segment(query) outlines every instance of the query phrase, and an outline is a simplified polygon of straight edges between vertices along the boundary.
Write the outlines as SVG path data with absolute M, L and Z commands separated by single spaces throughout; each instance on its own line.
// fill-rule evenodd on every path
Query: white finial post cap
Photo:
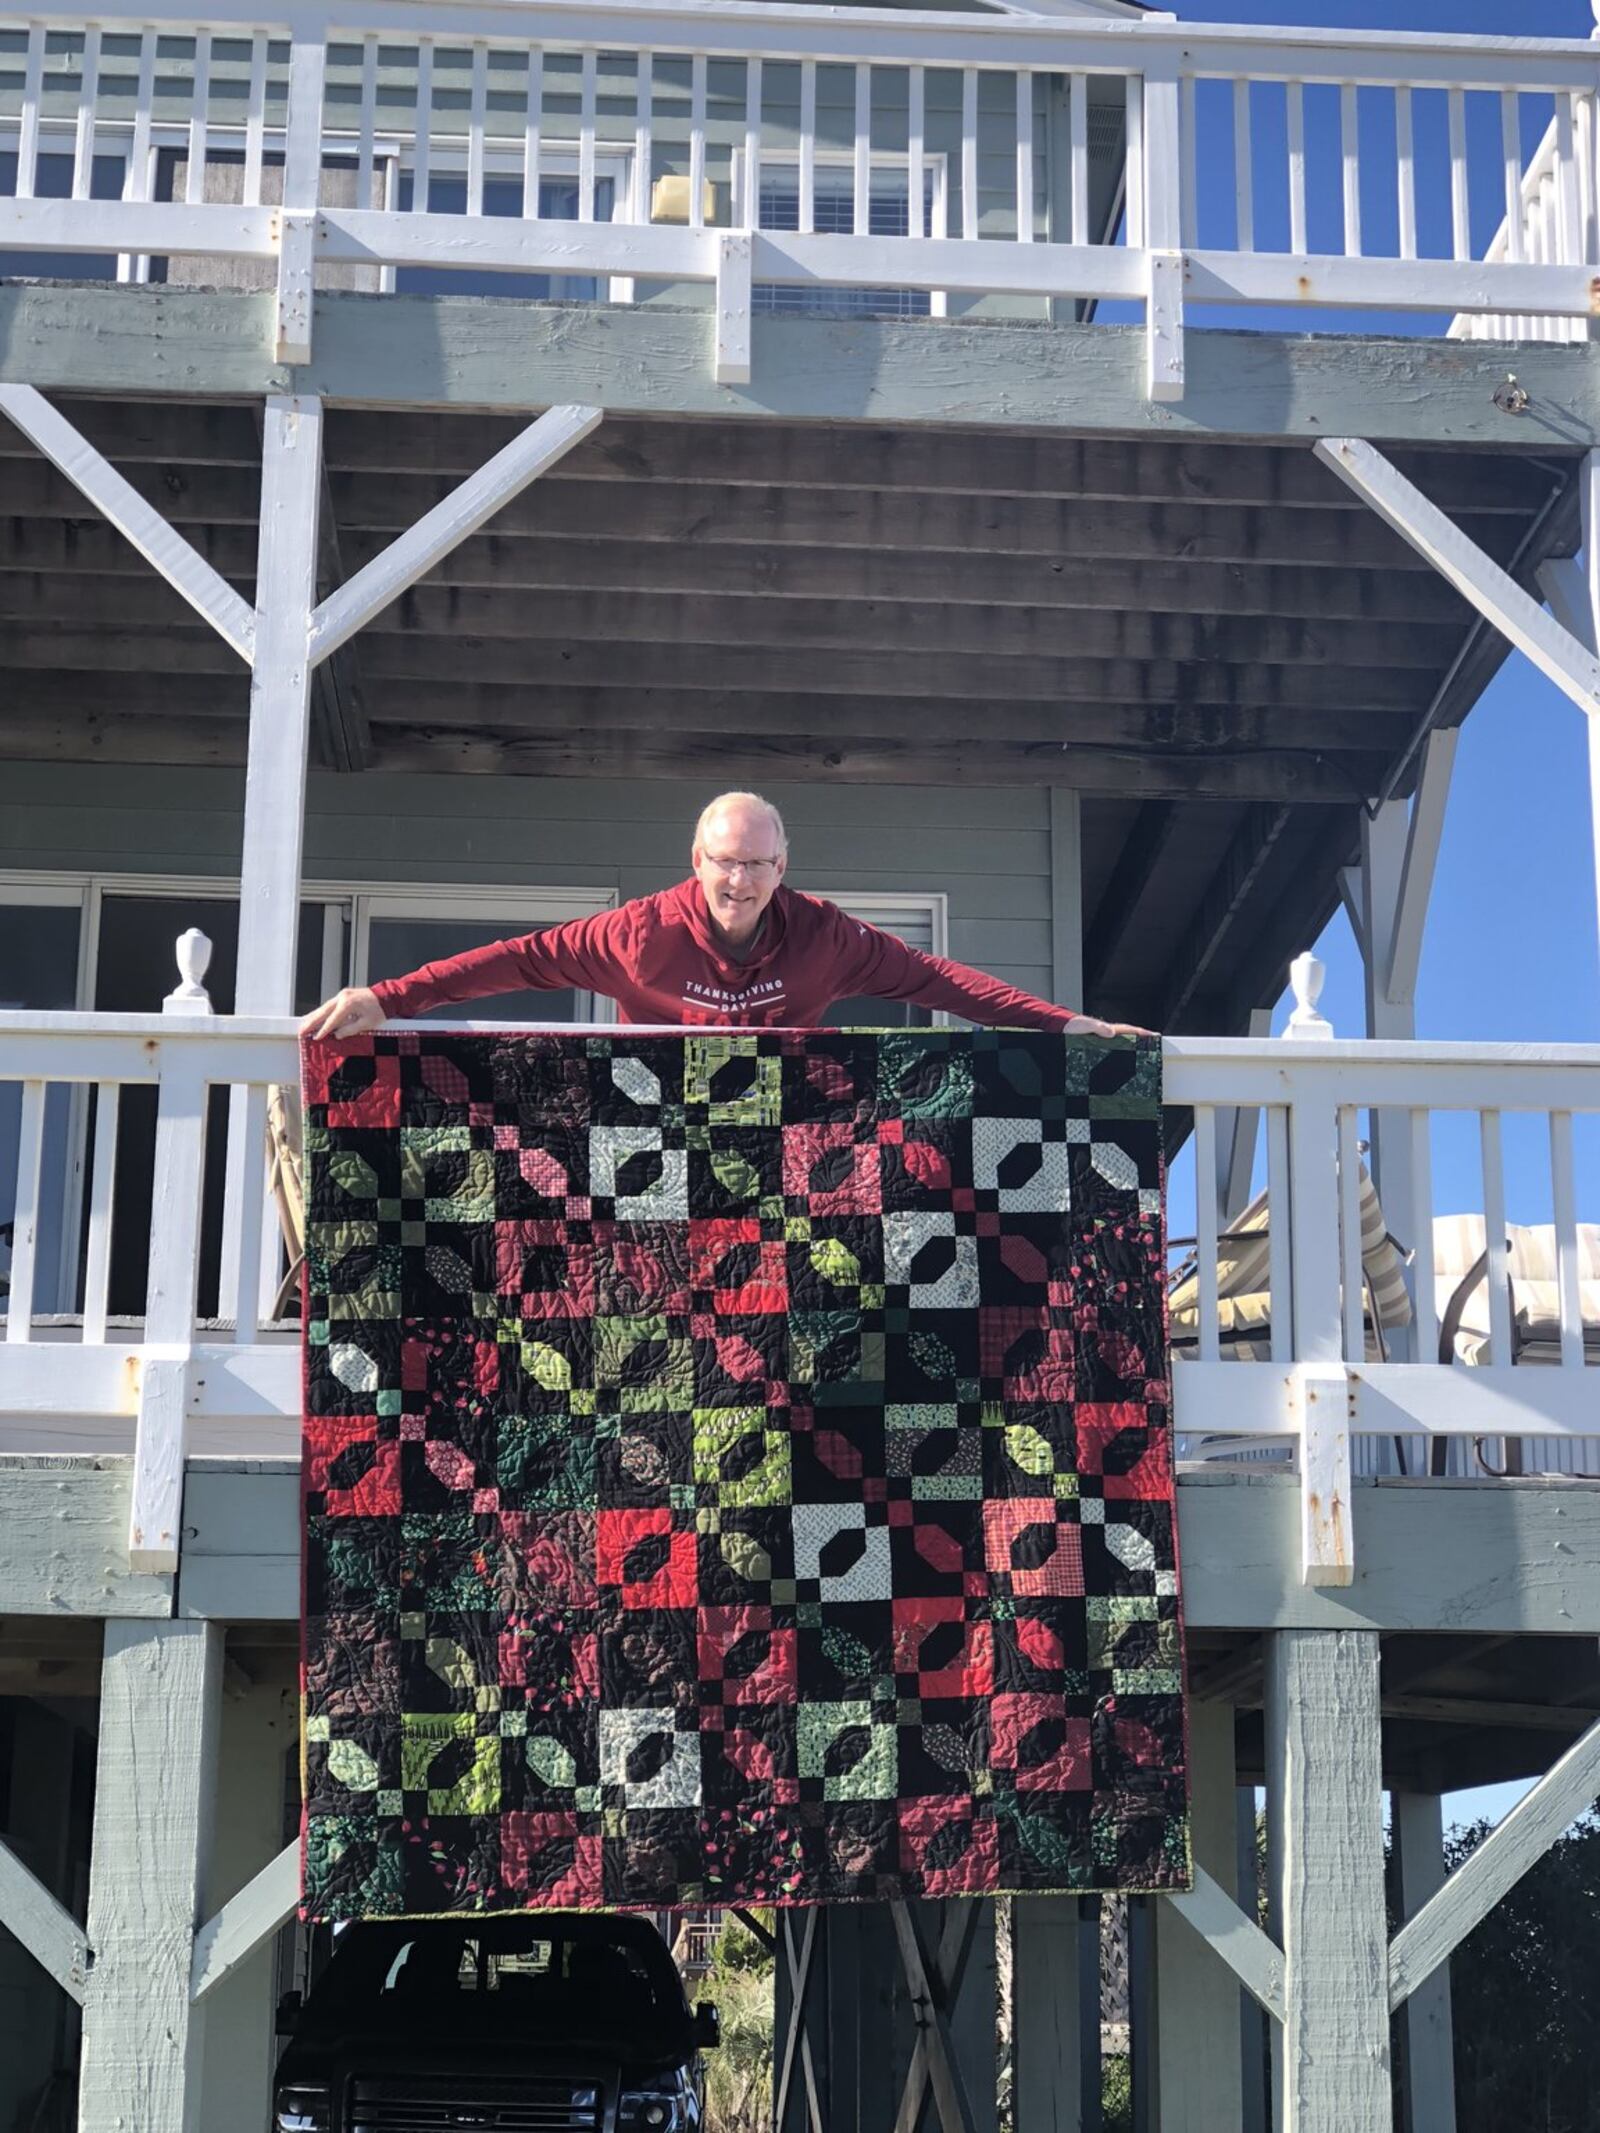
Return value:
M 1322 992 L 1326 974 L 1325 965 L 1313 954 L 1306 952 L 1295 958 L 1290 967 L 1290 983 L 1296 1003 L 1284 1035 L 1291 1040 L 1330 1041 L 1334 1035 L 1333 1026 L 1317 1011 L 1317 1003 Z
M 213 1012 L 212 1002 L 203 982 L 212 957 L 213 945 L 209 937 L 197 928 L 190 928 L 178 937 L 175 948 L 176 960 L 181 982 L 163 1001 L 163 1012 L 169 1014 L 208 1015 Z

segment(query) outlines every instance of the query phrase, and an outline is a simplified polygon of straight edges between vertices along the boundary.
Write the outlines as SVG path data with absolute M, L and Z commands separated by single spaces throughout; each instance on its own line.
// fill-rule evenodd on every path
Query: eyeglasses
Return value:
M 763 878 L 780 863 L 778 858 L 756 858 L 725 857 L 702 851 L 702 859 L 721 875 L 728 876 L 741 869 L 755 878 Z

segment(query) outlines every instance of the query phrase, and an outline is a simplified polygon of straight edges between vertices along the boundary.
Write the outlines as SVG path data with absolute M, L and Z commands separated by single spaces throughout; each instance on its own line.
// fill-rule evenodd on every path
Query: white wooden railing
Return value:
M 1168 1039 L 1165 1098 L 1195 1117 L 1200 1305 L 1196 1351 L 1174 1365 L 1176 1427 L 1186 1438 L 1292 1449 L 1302 1482 L 1305 1575 L 1318 1583 L 1350 1579 L 1352 1443 L 1403 1437 L 1567 1441 L 1600 1435 L 1600 1378 L 1586 1369 L 1577 1223 L 1597 1215 L 1595 1171 L 1574 1157 L 1600 1110 L 1600 1047 L 1331 1042 L 1312 1040 Z M 199 1451 L 250 1456 L 297 1450 L 300 1385 L 297 1322 L 266 1323 L 263 1303 L 279 1286 L 275 1251 L 260 1249 L 267 1198 L 263 1163 L 234 1166 L 246 1179 L 215 1310 L 199 1315 L 208 1091 L 240 1090 L 233 1116 L 260 1121 L 269 1084 L 295 1082 L 299 1057 L 293 1025 L 206 1013 L 191 938 L 182 944 L 188 977 L 159 1016 L 0 1012 L 0 1084 L 21 1085 L 13 1227 L 0 1372 L 0 1448 L 37 1452 L 119 1448 L 136 1453 L 130 1542 L 135 1561 L 149 1569 L 174 1567 L 184 1456 Z M 1431 1251 L 1431 1129 L 1446 1113 L 1464 1116 L 1478 1136 L 1490 1252 L 1491 1355 L 1484 1368 L 1440 1363 Z M 1264 1355 L 1247 1363 L 1223 1357 L 1214 1275 L 1225 1221 L 1214 1160 L 1220 1117 L 1244 1111 L 1264 1116 L 1268 1202 L 1289 1215 L 1270 1227 L 1271 1324 Z M 1413 1222 L 1411 1284 L 1418 1322 L 1407 1360 L 1370 1362 L 1362 1324 L 1357 1145 L 1362 1116 L 1379 1121 L 1402 1157 Z M 1528 1187 L 1521 1167 L 1507 1161 L 1512 1116 L 1533 1119 L 1544 1151 L 1559 1261 L 1559 1357 L 1537 1369 L 1513 1360 L 1502 1248 L 1507 1210 Z M 78 1281 L 67 1311 L 41 1310 L 39 1239 L 52 1200 L 86 1212 Z M 114 1186 L 128 1090 L 155 1089 L 154 1202 L 118 1208 Z M 114 1240 L 127 1222 L 148 1234 L 149 1265 L 142 1310 L 119 1317 L 107 1307 Z M 94 1113 L 79 1159 L 49 1160 L 45 1122 L 52 1093 L 68 1088 Z
M 503 286 L 632 301 L 646 286 L 714 290 L 716 370 L 729 382 L 749 375 L 752 311 L 816 304 L 916 313 L 1015 308 L 1017 300 L 1128 301 L 1146 307 L 1153 395 L 1181 393 L 1185 305 L 1218 303 L 1512 318 L 1535 335 L 1583 333 L 1596 310 L 1596 52 L 1588 42 L 808 8 L 724 0 L 567 0 L 556 6 L 362 0 L 262 14 L 242 0 L 159 17 L 116 1 L 86 17 L 0 12 L 0 251 L 97 256 L 127 281 L 183 260 L 254 262 L 258 284 L 275 287 L 278 358 L 308 359 L 316 281 L 385 290 L 421 269 L 557 278 Z

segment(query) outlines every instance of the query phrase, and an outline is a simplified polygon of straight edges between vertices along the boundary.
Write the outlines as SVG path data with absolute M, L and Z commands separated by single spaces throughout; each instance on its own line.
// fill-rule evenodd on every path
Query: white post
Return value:
M 1389 801 L 1372 814 L 1363 813 L 1360 876 L 1367 1038 L 1413 1040 L 1416 1032 L 1414 998 L 1392 999 L 1386 982 L 1399 908 L 1408 826 L 1408 809 L 1404 801 Z M 1371 1112 L 1372 1175 L 1390 1231 L 1409 1249 L 1415 1241 L 1415 1203 L 1412 1187 L 1409 1118 L 1404 1112 Z M 1413 1360 L 1411 1326 L 1388 1337 L 1396 1360 Z
M 207 1094 L 199 1053 L 171 1047 L 163 1052 L 159 1085 L 149 1263 L 129 1525 L 129 1567 L 164 1574 L 176 1573 L 186 1444 L 189 1354 L 194 1335 Z M 203 983 L 213 944 L 199 929 L 189 928 L 175 944 L 181 983 L 163 1000 L 163 1013 L 178 1016 L 211 1015 L 213 1005 Z
M 1239 2125 L 1242 2113 L 1240 1986 L 1234 1973 L 1165 1900 L 1155 1905 L 1157 2117 L 1158 2133 L 1212 2133 Z M 1191 1705 L 1189 1731 L 1192 1841 L 1195 1861 L 1231 1898 L 1237 1895 L 1236 1785 L 1233 1705 L 1196 1699 Z
M 1446 1962 L 1425 1979 L 1395 2013 L 1403 2041 L 1403 2067 L 1407 2109 L 1407 2133 L 1455 2133 L 1456 2125 L 1450 1973 Z M 1392 1829 L 1401 1917 L 1408 1922 L 1446 1882 L 1440 1796 L 1396 1792 L 1392 1794 Z
M 235 1012 L 279 1016 L 293 1012 L 312 676 L 310 633 L 315 604 L 318 527 L 322 496 L 322 405 L 316 398 L 273 396 L 266 402 L 257 585 L 256 656 L 252 675 L 244 816 Z M 259 1263 L 263 1293 L 273 1288 L 272 1230 L 262 1206 L 265 1156 L 265 1091 L 234 1088 L 230 1096 L 220 1300 L 247 1331 L 255 1317 L 259 1299 L 240 1296 L 240 1267 Z M 242 1250 L 245 1223 L 261 1228 L 261 1251 Z
M 281 1016 L 292 1011 L 309 726 L 311 666 L 308 634 L 315 601 L 317 535 L 321 493 L 322 407 L 318 399 L 274 396 L 266 400 L 256 608 L 256 658 L 252 677 L 244 820 L 236 1013 Z
M 1375 1632 L 1280 1630 L 1268 1635 L 1265 1698 L 1269 1871 L 1274 1926 L 1285 1958 L 1286 2017 L 1274 2040 L 1275 2126 L 1282 2133 L 1391 2133 L 1387 1933 L 1383 1876 L 1378 1636 Z
M 218 1625 L 190 1621 L 113 1619 L 106 1624 L 87 1933 L 93 1957 L 85 1992 L 78 2121 L 83 2133 L 122 2127 L 145 2133 L 195 2133 L 200 2121 L 201 2017 L 190 2000 L 192 1945 L 210 1836 L 223 1634 Z

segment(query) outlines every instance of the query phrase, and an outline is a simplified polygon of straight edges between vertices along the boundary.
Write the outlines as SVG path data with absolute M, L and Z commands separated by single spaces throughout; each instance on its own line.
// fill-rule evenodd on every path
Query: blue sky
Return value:
M 1600 1042 L 1600 944 L 1583 715 L 1515 654 L 1466 723 L 1458 754 L 1418 990 L 1418 1035 L 1438 1039 Z M 1187 21 L 1298 23 L 1384 30 L 1458 31 L 1497 35 L 1588 37 L 1595 25 L 1587 0 L 1528 0 L 1509 11 L 1502 0 L 1188 0 L 1176 10 Z M 1342 913 L 1314 946 L 1329 970 L 1322 1006 L 1339 1035 L 1364 1033 L 1361 961 Z M 1436 1200 L 1440 1213 L 1482 1206 L 1471 1139 L 1445 1130 L 1436 1138 Z M 1549 1219 L 1540 1152 L 1525 1136 L 1508 1153 L 1513 1219 Z M 1519 1784 L 1458 1793 L 1447 1801 L 1447 1820 L 1498 1817 L 1525 1788 Z M 1580 1146 L 1580 1215 L 1600 1220 L 1600 1137 L 1591 1130 Z M 1395 318 L 1375 330 L 1435 331 L 1418 320 Z M 1375 331 L 1373 322 L 1322 319 L 1323 327 Z M 1241 313 L 1226 323 L 1259 326 L 1281 322 Z M 1290 1004 L 1285 997 L 1274 1023 L 1281 1030 Z M 1308 103 L 1308 127 L 1319 123 Z

